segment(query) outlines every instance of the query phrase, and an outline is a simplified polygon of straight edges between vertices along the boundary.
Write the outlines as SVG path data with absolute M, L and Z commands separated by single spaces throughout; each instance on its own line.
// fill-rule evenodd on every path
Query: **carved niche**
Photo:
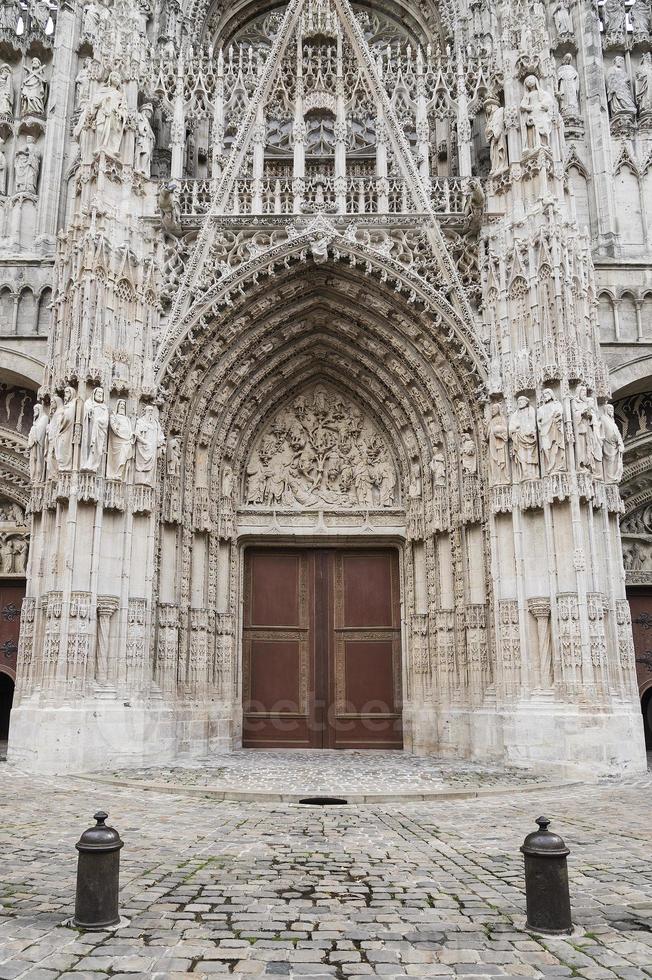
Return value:
M 396 467 L 385 440 L 375 423 L 352 402 L 331 387 L 320 383 L 297 396 L 274 415 L 257 439 L 246 468 L 243 502 L 246 506 L 269 508 L 375 509 L 397 506 L 399 494 Z

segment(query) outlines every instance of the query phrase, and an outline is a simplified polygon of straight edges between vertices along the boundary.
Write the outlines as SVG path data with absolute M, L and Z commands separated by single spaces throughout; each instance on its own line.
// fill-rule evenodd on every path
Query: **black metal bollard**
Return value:
M 520 849 L 524 855 L 527 917 L 526 928 L 549 935 L 568 934 L 572 932 L 570 900 L 567 867 L 567 856 L 570 852 L 562 838 L 548 830 L 550 819 L 540 816 L 536 821 L 540 829 L 527 835 Z
M 83 833 L 75 846 L 79 853 L 78 862 L 75 912 L 73 925 L 89 930 L 100 930 L 117 925 L 120 921 L 118 896 L 120 853 L 123 843 L 117 831 L 104 824 L 109 815 L 101 810 L 93 815 L 97 823 Z

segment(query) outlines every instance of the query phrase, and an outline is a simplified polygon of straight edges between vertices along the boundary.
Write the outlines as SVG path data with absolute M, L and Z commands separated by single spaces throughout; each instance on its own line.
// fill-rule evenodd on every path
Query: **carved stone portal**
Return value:
M 319 384 L 296 398 L 277 412 L 259 437 L 247 465 L 244 501 L 246 505 L 276 508 L 326 507 L 337 509 L 392 507 L 398 505 L 398 484 L 395 463 L 377 426 L 355 405 L 332 388 Z

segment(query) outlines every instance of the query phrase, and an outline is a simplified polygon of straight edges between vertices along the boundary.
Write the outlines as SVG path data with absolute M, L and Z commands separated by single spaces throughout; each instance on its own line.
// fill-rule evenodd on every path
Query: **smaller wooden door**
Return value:
M 317 549 L 251 549 L 246 553 L 243 634 L 243 745 L 250 747 L 343 748 L 402 748 L 400 653 L 400 614 L 398 560 L 394 550 Z

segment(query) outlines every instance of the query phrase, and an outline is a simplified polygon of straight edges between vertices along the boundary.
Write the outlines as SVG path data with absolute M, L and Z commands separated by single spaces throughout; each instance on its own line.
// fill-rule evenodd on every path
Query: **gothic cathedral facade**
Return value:
M 77 771 L 163 762 L 241 747 L 388 748 L 567 771 L 638 771 L 646 765 L 641 699 L 652 697 L 652 655 L 643 649 L 652 618 L 652 12 L 649 0 L 22 0 L 3 0 L 0 9 L 0 556 L 3 617 L 0 674 L 15 681 L 9 728 L 9 760 L 32 772 Z

